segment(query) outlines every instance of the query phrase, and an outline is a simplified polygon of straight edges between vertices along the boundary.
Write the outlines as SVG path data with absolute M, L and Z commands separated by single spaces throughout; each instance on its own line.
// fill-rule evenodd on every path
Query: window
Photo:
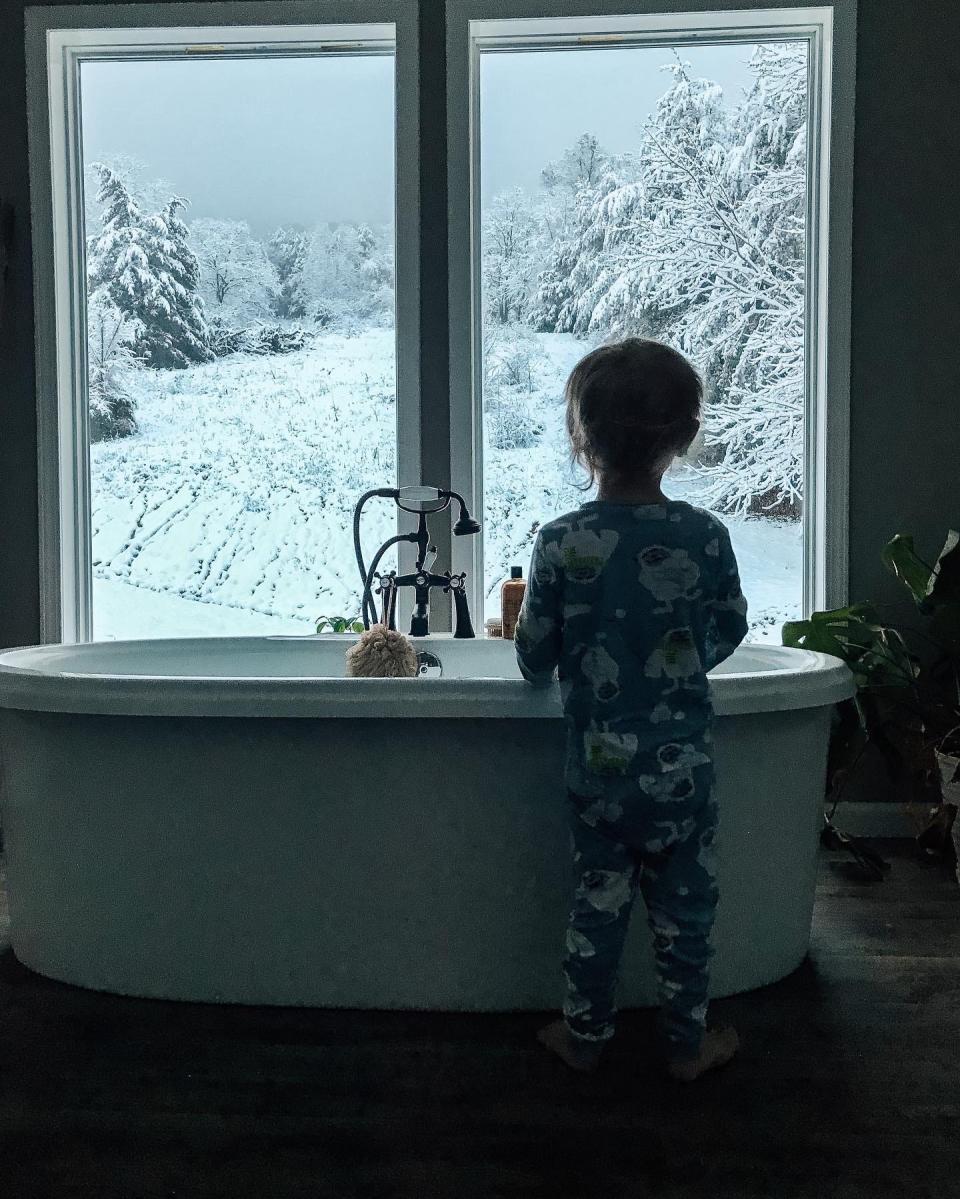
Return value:
M 658 337 L 688 353 L 707 380 L 703 435 L 664 485 L 669 493 L 713 509 L 730 525 L 757 638 L 778 640 L 782 620 L 845 601 L 848 318 L 854 3 L 702 12 L 695 0 L 666 5 L 634 0 L 635 16 L 617 15 L 615 0 L 594 0 L 595 16 L 567 15 L 571 3 L 553 0 L 553 15 L 530 18 L 523 0 L 446 0 L 446 46 L 417 25 L 433 8 L 397 0 L 335 0 L 286 3 L 28 9 L 31 159 L 37 282 L 43 610 L 45 639 L 312 632 L 318 615 L 352 615 L 360 609 L 350 521 L 355 501 L 367 488 L 425 483 L 456 488 L 483 522 L 482 536 L 457 538 L 438 520 L 438 569 L 466 570 L 475 627 L 498 607 L 498 585 L 514 563 L 526 568 L 538 525 L 587 499 L 568 461 L 563 426 L 562 386 L 572 364 L 600 342 L 627 334 Z M 409 518 L 385 504 L 368 508 L 363 538 L 372 548 Z M 437 257 L 437 210 L 446 182 L 449 251 Z M 431 630 L 451 627 L 445 603 L 434 597 Z M 446 113 L 436 104 L 436 80 L 446 81 Z
M 319 615 L 353 615 L 360 609 L 351 528 L 353 502 L 368 488 L 415 481 L 415 376 L 409 368 L 398 398 L 397 286 L 410 290 L 410 272 L 397 272 L 397 28 L 390 22 L 314 26 L 82 28 L 48 32 L 53 237 L 61 305 L 55 329 L 58 374 L 60 621 L 66 639 L 312 633 Z M 367 535 L 383 540 L 395 531 L 396 515 L 382 504 L 365 522 Z
M 828 527 L 822 433 L 825 410 L 827 191 L 830 91 L 830 9 L 692 15 L 470 21 L 468 54 L 469 184 L 475 250 L 468 277 L 460 277 L 475 334 L 471 394 L 460 393 L 459 429 L 473 428 L 474 452 L 460 463 L 463 486 L 483 514 L 485 535 L 472 560 L 488 615 L 497 609 L 499 586 L 512 564 L 526 565 L 538 525 L 590 498 L 567 456 L 562 386 L 574 363 L 598 344 L 625 335 L 655 337 L 687 353 L 705 378 L 704 428 L 688 455 L 668 472 L 666 492 L 715 511 L 729 525 L 750 607 L 752 640 L 780 640 L 780 626 L 826 598 Z

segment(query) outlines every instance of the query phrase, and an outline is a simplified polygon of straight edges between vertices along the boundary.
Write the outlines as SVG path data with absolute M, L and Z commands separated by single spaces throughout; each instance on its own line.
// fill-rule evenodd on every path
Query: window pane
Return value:
M 780 624 L 802 612 L 805 281 L 807 42 L 553 49 L 480 55 L 482 370 L 485 588 L 487 616 L 499 611 L 499 586 L 513 564 L 527 565 L 538 525 L 591 498 L 570 466 L 564 425 L 563 384 L 573 365 L 593 347 L 626 335 L 653 337 L 684 351 L 705 377 L 704 433 L 664 480 L 665 494 L 709 508 L 729 525 L 751 611 L 751 638 L 779 640 Z
M 351 523 L 353 502 L 369 487 L 396 485 L 396 386 L 394 318 L 394 59 L 392 53 L 288 57 L 264 53 L 261 57 L 87 61 L 80 66 L 87 281 L 94 638 L 313 632 L 317 616 L 354 616 L 360 607 Z M 365 535 L 375 545 L 393 533 L 394 512 L 372 504 Z

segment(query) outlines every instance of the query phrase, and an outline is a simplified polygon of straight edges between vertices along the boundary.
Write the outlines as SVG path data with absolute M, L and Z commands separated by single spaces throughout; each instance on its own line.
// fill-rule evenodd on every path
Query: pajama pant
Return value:
M 695 785 L 687 798 L 665 802 L 641 790 L 638 784 L 625 789 L 623 779 L 601 798 L 567 794 L 576 889 L 568 924 L 563 971 L 568 984 L 562 1012 L 572 1034 L 593 1041 L 606 1041 L 614 1035 L 614 995 L 626 933 L 638 888 L 642 893 L 654 942 L 660 1008 L 658 1028 L 667 1059 L 677 1061 L 697 1057 L 706 1023 L 709 960 L 714 952 L 709 942 L 718 897 L 714 843 L 718 822 L 718 806 L 712 790 L 712 763 L 685 772 Z

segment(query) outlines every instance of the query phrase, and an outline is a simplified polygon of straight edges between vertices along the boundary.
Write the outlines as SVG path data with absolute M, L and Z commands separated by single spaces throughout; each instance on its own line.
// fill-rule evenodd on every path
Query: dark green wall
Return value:
M 861 0 L 858 23 L 853 264 L 850 520 L 851 597 L 898 601 L 897 591 L 878 564 L 879 547 L 895 530 L 914 531 L 923 550 L 934 554 L 945 529 L 960 522 L 960 393 L 956 365 L 960 344 L 960 80 L 960 4 L 954 0 Z M 0 9 L 0 194 L 15 206 L 15 242 L 0 338 L 0 646 L 33 643 L 39 636 L 36 446 L 31 265 L 22 3 L 5 0 Z
M 956 365 L 960 348 L 960 68 L 960 5 L 954 0 L 861 0 L 858 33 L 853 252 L 850 565 L 851 595 L 855 598 L 900 596 L 877 563 L 878 548 L 896 531 L 915 532 L 922 549 L 934 556 L 948 527 L 960 523 L 960 384 Z

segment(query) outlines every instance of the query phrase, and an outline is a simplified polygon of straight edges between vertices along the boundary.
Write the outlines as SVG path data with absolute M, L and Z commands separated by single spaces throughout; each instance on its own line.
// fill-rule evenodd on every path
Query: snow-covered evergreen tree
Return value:
M 166 179 L 157 177 L 146 162 L 138 157 L 123 153 L 103 154 L 96 163 L 87 163 L 84 168 L 84 194 L 85 228 L 88 248 L 95 241 L 102 227 L 103 203 L 99 197 L 101 182 L 98 167 L 105 166 L 121 179 L 130 197 L 142 212 L 160 211 L 169 197 L 175 193 L 175 187 Z
M 699 244 L 704 214 L 698 201 L 704 181 L 721 168 L 731 137 L 721 89 L 709 80 L 691 78 L 684 63 L 667 67 L 674 79 L 646 123 L 633 177 L 603 191 L 587 222 L 586 250 L 593 246 L 602 262 L 591 280 L 589 261 L 581 262 L 581 290 L 574 330 L 676 337 L 679 324 L 711 288 L 709 267 L 698 276 L 703 260 Z M 705 347 L 700 345 L 697 357 L 702 364 Z
M 704 475 L 703 501 L 722 512 L 799 514 L 802 497 L 804 385 L 804 228 L 806 197 L 806 48 L 801 43 L 758 46 L 751 62 L 756 79 L 744 104 L 725 120 L 718 88 L 691 78 L 685 66 L 675 67 L 675 82 L 661 104 L 689 118 L 646 129 L 648 202 L 660 206 L 637 231 L 627 255 L 631 276 L 651 280 L 668 308 L 675 313 L 670 332 L 676 344 L 699 362 L 707 377 L 706 441 L 717 457 Z
M 200 266 L 188 243 L 188 229 L 178 215 L 186 202 L 177 196 L 169 199 L 159 212 L 144 213 L 133 199 L 119 176 L 104 164 L 93 164 L 100 179 L 99 201 L 103 204 L 102 229 L 90 248 L 88 264 L 88 291 L 103 289 L 114 306 L 137 329 L 130 347 L 146 366 L 157 368 L 181 367 L 211 359 L 205 315 L 199 294 Z
M 615 284 L 622 265 L 618 251 L 608 243 L 608 228 L 602 216 L 602 200 L 621 186 L 630 173 L 624 171 L 623 164 L 611 162 L 598 183 L 580 190 L 572 215 L 563 232 L 554 243 L 550 265 L 539 276 L 536 302 L 531 313 L 535 327 L 543 331 L 568 332 L 585 335 L 601 327 L 593 318 L 595 308 Z
M 548 164 L 541 172 L 541 181 L 544 188 L 558 202 L 557 206 L 562 214 L 570 215 L 582 190 L 596 187 L 608 168 L 610 158 L 594 134 L 584 133 L 555 161 Z
M 294 226 L 282 226 L 275 231 L 269 242 L 268 255 L 276 270 L 277 282 L 273 301 L 275 314 L 283 319 L 300 320 L 307 316 L 307 300 L 304 287 L 304 269 L 309 242 L 309 235 L 304 229 Z
M 727 216 L 725 263 L 734 263 L 724 279 L 718 280 L 718 302 L 726 291 L 730 312 L 724 332 L 734 331 L 740 347 L 735 361 L 728 359 L 710 414 L 710 440 L 723 449 L 723 459 L 714 469 L 704 498 L 709 502 L 715 495 L 722 510 L 798 515 L 802 506 L 805 378 L 804 317 L 805 276 L 807 57 L 806 43 L 759 44 L 750 61 L 756 79 L 734 120 L 734 138 L 726 159 L 719 211 Z
M 538 212 L 542 244 L 548 248 L 546 258 L 537 274 L 536 289 L 529 306 L 529 319 L 533 327 L 543 332 L 575 331 L 577 323 L 574 307 L 583 290 L 582 259 L 589 259 L 591 273 L 597 267 L 595 256 L 602 248 L 591 228 L 597 197 L 619 180 L 622 163 L 611 158 L 593 135 L 585 133 L 556 161 L 544 168 L 541 177 L 545 192 Z

